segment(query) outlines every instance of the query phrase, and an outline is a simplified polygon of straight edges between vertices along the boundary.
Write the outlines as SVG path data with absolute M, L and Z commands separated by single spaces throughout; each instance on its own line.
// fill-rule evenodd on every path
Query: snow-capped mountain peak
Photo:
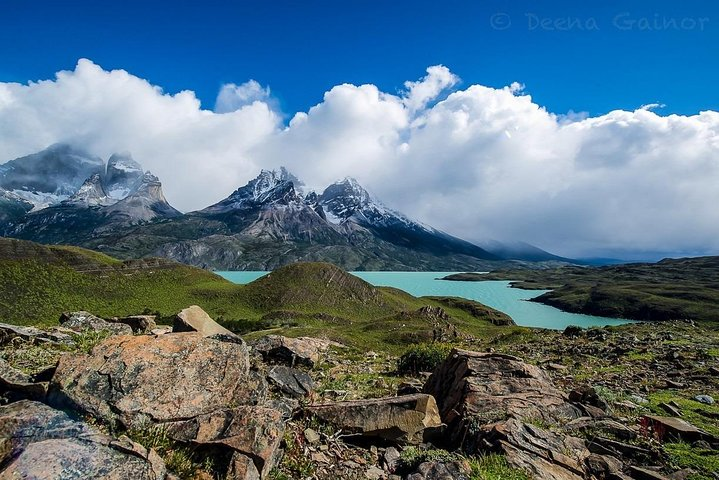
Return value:
M 138 188 L 142 180 L 144 173 L 142 166 L 134 160 L 129 152 L 114 153 L 108 161 L 107 169 L 104 180 L 104 187 L 109 197 L 120 200 L 126 197 L 137 188 Z
M 100 174 L 95 173 L 86 180 L 81 186 L 77 192 L 66 200 L 62 202 L 63 204 L 83 207 L 98 206 L 106 206 L 115 202 L 109 198 L 103 187 Z

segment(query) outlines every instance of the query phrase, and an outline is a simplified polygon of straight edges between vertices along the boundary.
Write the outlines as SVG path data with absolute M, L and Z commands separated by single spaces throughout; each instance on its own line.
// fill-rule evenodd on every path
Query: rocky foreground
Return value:
M 268 335 L 249 343 L 216 323 L 197 306 L 179 312 L 173 326 L 158 326 L 150 315 L 104 320 L 82 311 L 63 315 L 60 326 L 46 330 L 0 324 L 0 443 L 0 480 L 14 478 L 72 479 L 97 478 L 122 479 L 208 478 L 237 479 L 547 479 L 719 479 L 719 410 L 714 403 L 719 382 L 719 345 L 713 332 L 687 322 L 613 329 L 569 329 L 564 332 L 531 331 L 488 339 L 465 339 L 463 346 L 449 349 L 430 374 L 422 362 L 410 364 L 376 352 L 359 352 L 329 340 Z M 422 351 L 439 352 L 446 346 L 432 345 Z

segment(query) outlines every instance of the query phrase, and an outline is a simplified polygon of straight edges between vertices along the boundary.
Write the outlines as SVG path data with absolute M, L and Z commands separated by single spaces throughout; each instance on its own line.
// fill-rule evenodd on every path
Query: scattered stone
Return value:
M 640 461 L 646 461 L 654 457 L 654 453 L 647 449 L 630 444 L 594 435 L 587 443 L 587 447 L 590 452 L 602 455 L 609 455 L 617 457 L 625 457 Z
M 248 351 L 245 344 L 204 337 L 197 332 L 157 336 L 113 336 L 98 344 L 89 355 L 63 355 L 50 385 L 49 399 L 55 404 L 68 405 L 111 422 L 117 420 L 127 427 L 138 421 L 148 418 L 156 422 L 167 422 L 208 413 L 213 410 L 232 406 L 254 404 L 264 399 L 266 388 L 261 377 L 251 372 Z
M 710 367 L 708 371 L 709 371 L 710 375 L 715 376 L 719 376 L 719 368 L 713 366 L 711 367 Z
M 320 443 L 321 439 L 320 434 L 314 430 L 310 428 L 308 428 L 304 430 L 304 436 L 308 443 L 313 445 L 316 444 Z
M 649 403 L 648 399 L 642 396 L 634 394 L 633 394 L 629 396 L 630 400 L 636 404 L 640 405 Z
M 420 464 L 415 472 L 406 477 L 409 480 L 440 480 L 444 479 L 461 480 L 468 480 L 471 473 L 471 469 L 467 463 L 463 461 L 453 461 L 449 462 L 441 461 L 429 461 Z
M 663 475 L 657 471 L 646 468 L 635 466 L 630 466 L 629 468 L 632 478 L 639 480 L 669 480 L 669 478 Z
M 259 339 L 251 345 L 252 347 L 261 354 L 265 361 L 283 363 L 293 367 L 297 365 L 302 365 L 311 368 L 320 361 L 321 352 L 325 351 L 331 346 L 341 346 L 341 344 L 325 340 L 307 337 L 293 338 L 276 335 L 269 335 Z
M 599 396 L 594 388 L 590 386 L 584 386 L 571 391 L 568 397 L 571 402 L 574 402 L 588 405 L 599 408 L 604 411 L 608 410 L 608 405 L 604 399 Z
M 376 466 L 371 466 L 365 473 L 365 477 L 371 480 L 379 480 L 385 477 L 384 471 Z
M 379 437 L 386 440 L 404 443 L 417 444 L 423 440 L 423 435 L 426 429 L 440 426 L 441 422 L 436 403 L 432 396 L 424 394 L 415 394 L 406 396 L 352 401 L 321 405 L 315 405 L 307 407 L 307 413 L 316 416 L 320 419 L 333 425 L 349 434 L 358 434 L 371 437 Z
M 623 463 L 616 458 L 610 455 L 600 455 L 592 453 L 585 461 L 588 472 L 598 478 L 609 478 L 618 479 L 627 478 L 622 474 Z
M 331 462 L 330 458 L 324 453 L 322 452 L 312 452 L 311 454 L 311 458 L 313 462 L 326 464 L 330 464 Z
M 607 432 L 620 439 L 625 440 L 630 440 L 636 438 L 637 435 L 635 431 L 621 423 L 611 419 L 594 419 L 586 417 L 583 417 L 569 422 L 563 427 L 568 431 L 588 431 L 590 432 L 598 430 Z
M 614 403 L 614 407 L 617 408 L 631 410 L 637 410 L 641 408 L 640 406 L 628 400 L 623 400 L 625 401 L 619 401 Z
M 122 317 L 123 318 L 114 317 L 107 320 L 108 322 L 124 324 L 130 326 L 133 332 L 137 334 L 144 334 L 149 333 L 156 328 L 157 328 L 155 315 L 132 315 L 134 316 Z
M 278 365 L 272 367 L 269 372 L 267 377 L 270 382 L 278 386 L 282 392 L 299 398 L 309 396 L 313 390 L 314 387 L 312 379 L 308 374 L 294 368 Z
M 218 410 L 183 421 L 166 423 L 164 425 L 169 437 L 176 440 L 206 447 L 222 447 L 241 454 L 253 460 L 261 478 L 265 478 L 276 462 L 280 444 L 285 428 L 281 413 L 270 408 L 241 406 L 233 408 Z
M 247 456 L 237 452 L 235 452 L 231 458 L 229 467 L 225 478 L 229 479 L 246 480 L 260 480 L 261 476 L 252 460 Z
M 38 402 L 21 401 L 0 407 L 0 438 L 4 440 L 0 452 L 0 464 L 4 465 L 0 475 L 1 479 L 22 478 L 63 479 L 101 478 L 112 480 L 120 480 L 129 478 L 141 480 L 164 480 L 167 473 L 164 463 L 153 449 L 149 451 L 125 437 L 116 440 L 84 423 L 73 420 L 64 413 Z
M 237 337 L 234 333 L 216 323 L 201 307 L 194 305 L 183 310 L 176 315 L 173 325 L 173 332 L 197 332 L 203 336 L 208 337 L 215 335 L 225 335 L 231 337 Z
M 393 472 L 397 469 L 399 462 L 401 456 L 399 451 L 394 447 L 388 447 L 385 451 L 383 455 L 383 459 L 385 467 L 389 472 Z
M 149 333 L 156 336 L 165 334 L 172 333 L 172 326 L 166 325 L 161 325 L 163 326 L 159 326 L 156 328 L 152 329 Z
M 61 315 L 59 321 L 64 327 L 69 328 L 77 332 L 93 331 L 94 332 L 108 332 L 112 335 L 132 335 L 132 329 L 127 325 L 119 323 L 114 323 L 108 322 L 86 311 L 70 312 L 66 312 Z
M 713 405 L 715 402 L 714 398 L 708 395 L 698 395 L 694 397 L 695 401 L 708 405 Z
M 555 371 L 562 371 L 567 370 L 568 367 L 564 365 L 556 363 L 550 362 L 547 365 L 547 369 Z
M 671 405 L 667 403 L 660 403 L 658 406 L 664 410 L 668 413 L 673 416 L 678 417 L 682 416 L 682 414 L 680 410 L 672 405 Z
M 686 385 L 682 383 L 667 379 L 668 380 L 665 380 L 666 387 L 670 389 L 681 389 L 685 388 Z

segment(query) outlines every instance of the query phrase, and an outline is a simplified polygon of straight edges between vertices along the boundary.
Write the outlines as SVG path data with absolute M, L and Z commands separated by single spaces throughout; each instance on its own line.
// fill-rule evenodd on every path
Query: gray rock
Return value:
M 320 361 L 321 353 L 333 346 L 343 347 L 342 345 L 328 340 L 307 337 L 293 338 L 276 335 L 269 335 L 259 339 L 251 345 L 257 352 L 261 354 L 264 360 L 271 363 L 282 363 L 293 367 L 300 365 L 311 368 Z
M 267 377 L 270 382 L 278 386 L 282 392 L 299 398 L 309 396 L 313 390 L 314 386 L 312 379 L 308 374 L 299 370 L 292 368 L 278 365 L 271 368 Z
M 35 382 L 32 376 L 24 373 L 14 368 L 0 357 L 0 396 L 4 396 L 11 401 L 15 401 L 23 399 L 36 400 L 43 401 L 47 393 L 48 386 L 48 382 Z
M 99 332 L 104 331 L 108 332 L 112 335 L 132 335 L 132 329 L 127 325 L 119 323 L 114 323 L 108 322 L 86 311 L 77 311 L 79 312 L 63 313 L 59 321 L 65 327 L 78 332 L 90 331 Z
M 429 461 L 420 464 L 415 472 L 407 476 L 407 480 L 468 480 L 471 473 L 469 466 L 465 462 L 455 461 L 451 462 L 437 461 Z
M 714 398 L 708 395 L 698 395 L 694 397 L 695 400 L 701 403 L 709 405 L 713 405 L 715 402 Z
M 305 438 L 309 444 L 316 444 L 320 443 L 321 438 L 318 432 L 310 428 L 306 428 L 303 433 Z
M 125 437 L 115 439 L 100 432 L 87 424 L 70 419 L 67 414 L 37 402 L 21 401 L 0 408 L 0 438 L 4 440 L 0 445 L 0 464 L 4 464 L 0 479 L 31 478 L 54 480 L 79 480 L 89 478 L 102 478 L 112 480 L 134 479 L 143 480 L 163 480 L 167 473 L 164 463 L 153 449 L 149 451 Z
M 118 318 L 118 316 L 107 320 L 110 322 L 124 324 L 130 326 L 130 327 L 134 333 L 146 334 L 157 328 L 155 315 L 135 315 L 131 316 Z
M 73 343 L 72 338 L 68 335 L 64 333 L 51 331 L 47 331 L 32 327 L 26 327 L 0 323 L 0 346 L 15 338 L 19 338 L 25 341 L 35 343 L 62 343 L 69 344 Z

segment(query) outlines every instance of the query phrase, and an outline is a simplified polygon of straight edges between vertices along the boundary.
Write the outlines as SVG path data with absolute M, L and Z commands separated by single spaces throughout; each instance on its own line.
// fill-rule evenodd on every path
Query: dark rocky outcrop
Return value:
M 128 325 L 132 329 L 133 333 L 149 333 L 157 328 L 156 319 L 156 315 L 133 315 L 125 317 L 114 317 L 106 320 L 109 322 Z
M 305 397 L 310 395 L 314 387 L 312 379 L 308 374 L 299 370 L 289 367 L 278 365 L 272 367 L 268 373 L 267 378 L 271 383 L 275 385 L 284 393 L 298 398 Z
M 277 335 L 267 335 L 259 339 L 252 344 L 253 349 L 262 355 L 264 360 L 271 363 L 282 363 L 291 366 L 303 366 L 311 368 L 319 362 L 322 352 L 327 350 L 331 346 L 341 346 L 340 344 L 326 340 L 306 337 L 293 338 Z

